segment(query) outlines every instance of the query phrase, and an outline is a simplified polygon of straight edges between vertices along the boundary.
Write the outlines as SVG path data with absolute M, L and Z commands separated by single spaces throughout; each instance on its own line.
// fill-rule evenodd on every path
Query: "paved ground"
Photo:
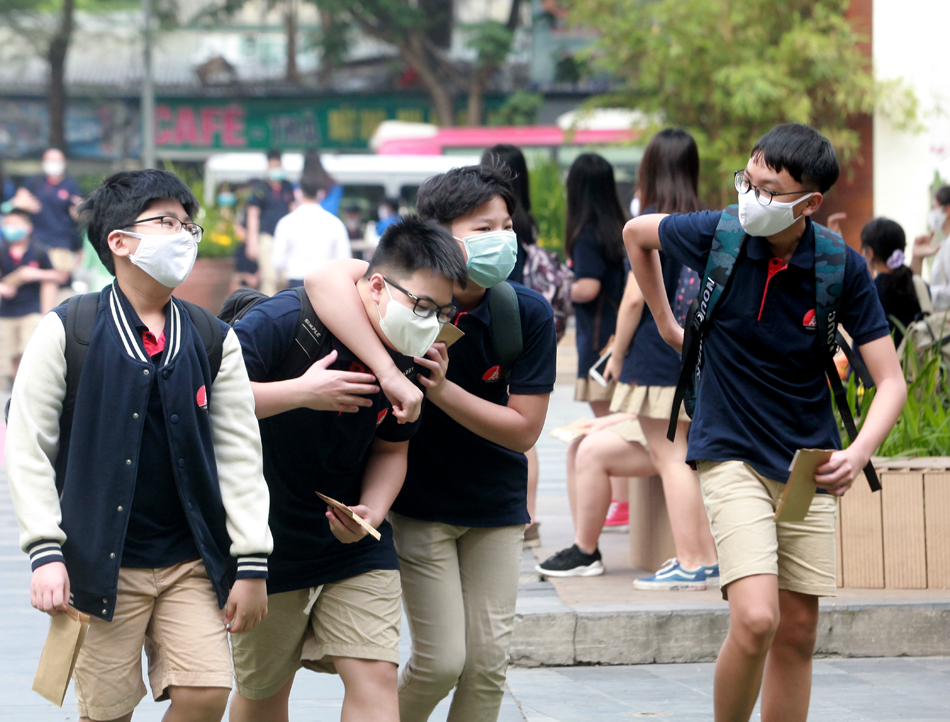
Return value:
M 642 718 L 667 718 L 689 722 L 712 719 L 712 664 L 685 664 L 624 667 L 582 667 L 510 670 L 500 722 L 595 722 Z M 878 722 L 950 719 L 950 658 L 905 659 L 817 660 L 810 718 L 813 722 L 864 720 Z M 26 558 L 17 548 L 17 530 L 7 491 L 0 488 L 0 616 L 6 624 L 0 654 L 0 720 L 61 722 L 77 720 L 75 699 L 70 688 L 63 710 L 58 710 L 29 690 L 46 631 L 47 619 L 28 605 L 29 568 Z M 544 523 L 541 531 L 547 547 L 554 549 L 570 541 L 570 523 L 563 489 L 563 445 L 547 435 L 547 428 L 539 445 L 542 478 L 539 491 L 539 511 Z M 343 691 L 338 678 L 302 672 L 291 697 L 291 720 L 338 720 Z M 638 573 L 623 562 L 627 536 L 604 537 L 605 558 L 611 573 L 590 586 L 563 590 L 591 605 L 611 605 L 630 593 L 629 578 Z M 559 384 L 552 406 L 548 428 L 582 415 L 586 409 L 570 401 L 571 387 Z M 134 717 L 141 722 L 160 721 L 166 705 L 145 700 Z M 695 596 L 684 593 L 669 601 L 672 605 L 694 602 L 718 603 L 718 592 Z M 431 718 L 433 722 L 445 721 L 448 705 L 446 700 Z M 401 652 L 404 661 L 408 655 L 408 635 L 405 629 Z M 5 478 L 0 468 L 0 485 L 5 486 Z

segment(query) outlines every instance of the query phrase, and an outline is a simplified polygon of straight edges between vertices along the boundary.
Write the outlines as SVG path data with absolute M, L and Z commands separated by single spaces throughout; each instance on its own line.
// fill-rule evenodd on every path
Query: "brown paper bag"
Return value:
M 801 449 L 796 452 L 790 467 L 790 474 L 782 497 L 775 513 L 775 522 L 804 521 L 817 489 L 814 480 L 815 469 L 827 462 L 833 454 L 833 450 L 809 449 Z
M 436 342 L 443 341 L 446 345 L 447 349 L 466 334 L 451 323 L 442 324 L 442 327 L 436 339 Z
M 70 606 L 66 612 L 51 618 L 50 627 L 34 680 L 32 689 L 58 707 L 62 707 L 64 697 L 89 625 L 89 616 L 78 611 Z

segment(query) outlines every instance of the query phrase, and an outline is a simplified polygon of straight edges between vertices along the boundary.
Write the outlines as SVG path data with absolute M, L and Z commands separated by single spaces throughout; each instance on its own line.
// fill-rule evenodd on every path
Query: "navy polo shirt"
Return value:
M 121 563 L 122 567 L 151 569 L 168 567 L 189 560 L 198 559 L 200 555 L 188 523 L 173 471 L 170 441 L 167 431 L 163 401 L 158 384 L 158 373 L 152 373 L 146 413 L 143 426 L 133 499 L 130 510 Z M 118 294 L 119 300 L 131 325 L 141 337 L 147 334 L 155 341 L 124 295 Z M 160 366 L 165 344 L 160 344 L 162 348 L 150 356 L 153 366 Z M 166 305 L 165 339 L 171 335 L 171 315 Z M 146 350 L 151 351 L 150 345 L 146 343 Z
M 811 219 L 806 219 L 806 231 L 788 266 L 773 256 L 766 238 L 749 237 L 735 265 L 730 286 L 716 308 L 704 341 L 705 358 L 689 440 L 688 462 L 742 460 L 767 477 L 784 483 L 794 452 L 801 448 L 841 448 L 814 322 L 815 296 L 814 258 L 815 237 Z M 848 248 L 839 320 L 858 346 L 888 335 L 888 326 L 864 260 L 854 249 Z M 662 249 L 673 258 L 703 274 L 709 251 L 721 214 L 718 210 L 669 215 L 658 227 Z
M 572 250 L 571 266 L 576 279 L 591 278 L 602 282 L 599 297 L 588 303 L 573 303 L 576 321 L 576 345 L 578 356 L 578 378 L 587 378 L 589 369 L 599 357 L 601 351 L 615 331 L 617 314 L 626 278 L 622 262 L 610 263 L 603 255 L 593 230 L 587 229 L 578 235 Z M 598 306 L 602 309 L 598 328 L 597 317 Z
M 5 318 L 18 317 L 41 312 L 40 297 L 42 283 L 37 281 L 19 286 L 16 293 L 13 297 L 0 299 L 0 316 Z M 5 243 L 0 246 L 0 281 L 5 276 L 23 266 L 31 266 L 42 269 L 51 269 L 52 265 L 45 251 L 34 243 L 30 241 L 21 259 L 15 259 L 10 253 L 10 245 Z
M 272 594 L 323 585 L 375 570 L 397 570 L 398 564 L 388 521 L 380 525 L 381 542 L 368 536 L 358 542 L 344 545 L 333 536 L 326 515 L 327 505 L 315 494 L 316 490 L 349 506 L 360 503 L 363 475 L 373 440 L 403 442 L 412 437 L 421 422 L 399 425 L 383 392 L 364 397 L 374 402 L 355 413 L 341 413 L 300 408 L 260 420 L 265 478 L 269 487 L 271 500 L 269 521 L 275 548 L 269 559 L 268 592 Z M 300 321 L 300 300 L 296 290 L 285 290 L 255 305 L 244 319 L 235 324 L 251 382 L 267 382 L 293 344 Z M 330 369 L 370 373 L 368 369 L 330 333 L 320 352 L 321 358 L 336 349 L 338 357 Z M 411 358 L 393 353 L 394 362 L 411 379 L 416 371 Z
M 468 430 L 432 403 L 426 402 L 421 427 L 410 444 L 408 472 L 405 484 L 392 509 L 398 513 L 416 519 L 470 527 L 497 527 L 527 523 L 527 463 L 524 454 L 507 449 Z M 499 405 L 507 405 L 509 394 L 524 395 L 548 394 L 552 391 L 555 378 L 556 341 L 553 312 L 548 302 L 537 292 L 513 282 L 518 298 L 524 343 L 522 352 L 513 365 L 507 387 L 493 344 L 488 300 L 491 289 L 487 290 L 482 302 L 471 313 L 461 313 L 454 323 L 466 335 L 449 348 L 448 379 L 475 396 Z
M 70 209 L 73 205 L 72 197 L 82 195 L 77 180 L 66 175 L 58 184 L 51 184 L 45 176 L 34 176 L 23 185 L 38 199 L 42 206 L 40 212 L 32 215 L 33 226 L 32 239 L 49 248 L 59 248 L 75 251 L 82 251 L 82 239 L 79 233 L 77 224 L 70 214 Z
M 260 233 L 274 235 L 277 224 L 283 217 L 290 213 L 290 209 L 295 199 L 293 185 L 286 180 L 281 181 L 279 189 L 275 190 L 271 183 L 265 180 L 257 183 L 246 205 L 260 207 Z

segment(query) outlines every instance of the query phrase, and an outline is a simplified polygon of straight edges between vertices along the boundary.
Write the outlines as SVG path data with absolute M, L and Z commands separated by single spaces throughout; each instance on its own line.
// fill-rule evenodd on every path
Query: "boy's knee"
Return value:
M 173 705 L 186 715 L 184 719 L 196 722 L 204 722 L 208 720 L 215 722 L 220 722 L 225 712 L 230 694 L 230 689 L 221 687 L 193 687 L 171 686 L 169 690 L 169 696 Z
M 817 603 L 810 605 L 787 605 L 783 608 L 779 626 L 774 642 L 802 656 L 812 657 L 817 640 L 818 612 Z
M 463 649 L 456 652 L 446 649 L 442 653 L 434 657 L 427 659 L 423 665 L 414 664 L 410 662 L 405 671 L 401 687 L 415 679 L 435 689 L 441 690 L 448 694 L 456 685 L 461 677 L 466 665 L 466 656 Z
M 778 629 L 780 620 L 778 611 L 766 605 L 758 605 L 744 610 L 733 618 L 730 632 L 748 654 L 763 654 L 769 647 Z

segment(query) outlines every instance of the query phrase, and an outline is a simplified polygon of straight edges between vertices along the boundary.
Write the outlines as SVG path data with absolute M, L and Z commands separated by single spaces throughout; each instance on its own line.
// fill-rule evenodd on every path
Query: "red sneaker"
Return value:
M 608 511 L 603 530 L 606 533 L 624 533 L 629 532 L 629 502 L 611 501 Z

